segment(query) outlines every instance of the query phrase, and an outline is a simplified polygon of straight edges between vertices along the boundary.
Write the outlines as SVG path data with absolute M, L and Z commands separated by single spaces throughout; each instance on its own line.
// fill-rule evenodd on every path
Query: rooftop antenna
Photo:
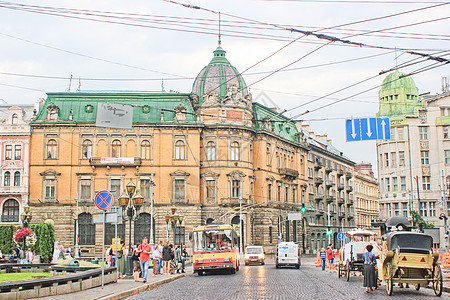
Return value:
M 398 61 L 397 50 L 395 47 L 395 69 L 398 70 Z
M 69 84 L 68 91 L 69 93 L 71 89 L 71 84 L 73 76 L 72 73 L 69 80 Z
M 219 11 L 219 16 L 218 31 L 218 44 L 220 47 L 221 43 L 221 39 L 220 24 L 220 13 Z
M 162 92 L 165 92 L 164 86 L 164 82 L 162 78 L 161 86 Z
M 80 91 L 81 89 L 81 78 L 79 77 L 78 87 L 77 91 Z

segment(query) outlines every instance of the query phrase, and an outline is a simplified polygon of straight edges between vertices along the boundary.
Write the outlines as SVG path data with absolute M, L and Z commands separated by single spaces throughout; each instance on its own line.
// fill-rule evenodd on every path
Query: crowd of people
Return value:
M 36 256 L 36 252 L 31 250 L 31 248 L 29 248 L 25 250 L 17 243 L 16 242 L 16 246 L 12 254 L 8 256 L 8 262 L 12 263 L 15 259 L 18 264 L 29 264 L 33 263 L 34 257 Z M 0 258 L 3 258 L 3 255 L 0 250 Z

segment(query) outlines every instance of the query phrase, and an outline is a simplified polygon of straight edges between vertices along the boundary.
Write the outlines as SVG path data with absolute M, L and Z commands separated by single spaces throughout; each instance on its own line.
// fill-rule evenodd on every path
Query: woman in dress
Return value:
M 177 264 L 176 260 L 175 249 L 171 243 L 170 245 L 171 253 L 170 270 L 170 274 L 174 274 L 177 268 Z
M 141 271 L 140 263 L 139 258 L 139 253 L 135 250 L 141 245 L 137 243 L 136 248 L 132 249 L 129 250 L 132 251 L 132 258 L 134 269 L 133 267 L 134 277 L 135 282 L 140 282 L 141 280 L 139 279 Z
M 376 263 L 376 257 L 372 252 L 373 246 L 370 244 L 366 246 L 366 250 L 368 250 L 363 254 L 364 264 L 364 268 L 363 272 L 364 276 L 364 282 L 363 286 L 366 287 L 366 293 L 368 293 L 374 291 L 377 285 L 377 280 L 375 271 Z
M 117 263 L 118 279 L 124 279 L 125 272 L 125 268 L 126 250 L 126 246 L 125 241 L 122 241 L 121 243 L 121 247 L 117 252 Z

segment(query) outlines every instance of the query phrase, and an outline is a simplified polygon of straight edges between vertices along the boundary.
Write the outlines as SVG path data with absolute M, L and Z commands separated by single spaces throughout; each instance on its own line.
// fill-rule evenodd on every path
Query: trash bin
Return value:
M 97 258 L 93 258 L 91 261 L 92 264 L 99 264 L 99 259 Z
M 74 259 L 70 261 L 68 265 L 70 267 L 79 267 L 79 261 Z

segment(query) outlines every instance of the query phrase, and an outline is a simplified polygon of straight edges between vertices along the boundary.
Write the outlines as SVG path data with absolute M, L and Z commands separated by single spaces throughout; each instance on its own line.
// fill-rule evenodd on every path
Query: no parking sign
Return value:
M 111 206 L 113 202 L 113 198 L 112 194 L 109 191 L 103 190 L 97 193 L 94 199 L 96 207 L 104 211 L 109 209 Z

